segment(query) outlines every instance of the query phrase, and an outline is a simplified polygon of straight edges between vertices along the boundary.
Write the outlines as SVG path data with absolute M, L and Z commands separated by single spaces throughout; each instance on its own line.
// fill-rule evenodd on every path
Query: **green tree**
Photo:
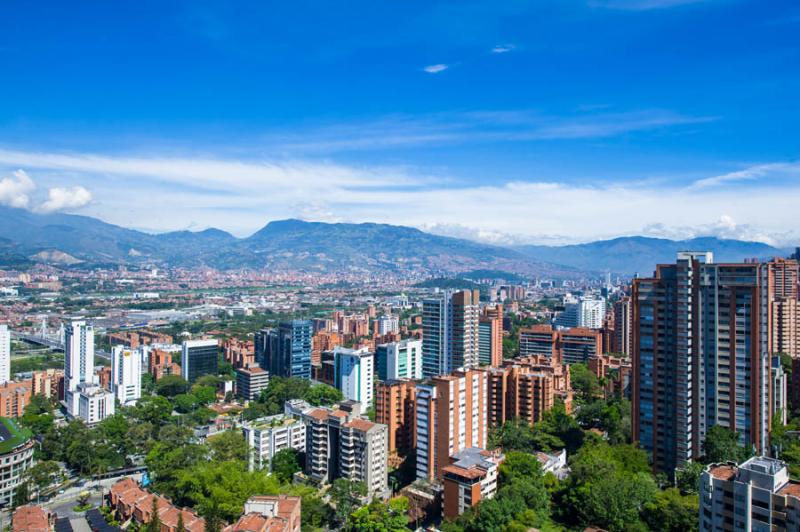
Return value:
M 578 402 L 587 403 L 594 401 L 598 395 L 600 390 L 598 381 L 596 375 L 589 370 L 587 365 L 582 363 L 570 364 L 570 380 L 572 387 L 576 392 Z
M 282 483 L 291 483 L 294 473 L 298 472 L 302 470 L 300 460 L 300 456 L 297 450 L 291 448 L 287 448 L 277 452 L 272 458 L 271 463 L 272 473 L 277 476 Z
M 198 403 L 201 405 L 207 405 L 216 402 L 216 387 L 210 386 L 204 386 L 196 384 L 191 389 L 192 393 L 197 399 Z
M 240 461 L 245 462 L 248 458 L 248 445 L 241 431 L 233 430 L 229 430 L 207 438 L 207 443 L 212 453 L 214 460 L 223 462 L 228 461 Z
M 176 375 L 165 375 L 156 382 L 155 388 L 158 395 L 168 397 L 173 397 L 179 394 L 186 393 L 189 388 L 189 383 L 184 379 Z
M 344 478 L 340 478 L 335 480 L 329 491 L 330 498 L 335 507 L 335 512 L 337 517 L 340 522 L 344 523 L 348 516 L 352 513 L 353 509 L 361 504 L 361 500 L 367 495 L 367 486 L 362 482 L 352 480 Z
M 703 444 L 704 460 L 708 463 L 718 463 L 731 461 L 737 463 L 745 460 L 748 454 L 745 448 L 739 445 L 739 434 L 719 425 L 713 425 L 707 432 Z
M 698 530 L 699 524 L 699 503 L 697 495 L 686 496 L 681 494 L 676 488 L 670 488 L 657 494 L 654 500 L 645 505 L 643 515 L 645 521 L 651 530 L 656 530 L 666 532 L 682 532 L 692 530 Z
M 152 499 L 151 514 L 150 519 L 147 523 L 145 527 L 145 532 L 161 532 L 161 522 L 159 513 L 158 500 L 157 496 L 153 496 Z
M 310 404 L 316 406 L 329 406 L 341 401 L 344 399 L 343 393 L 338 389 L 326 384 L 318 384 L 310 387 L 305 393 L 303 398 Z
M 676 469 L 675 474 L 677 487 L 683 495 L 697 494 L 699 492 L 700 480 L 701 474 L 704 468 L 703 464 L 699 462 L 688 462 L 682 468 Z
M 408 501 L 406 497 L 399 497 L 389 501 L 388 505 L 379 500 L 375 499 L 368 505 L 362 507 L 353 512 L 347 520 L 344 527 L 344 532 L 400 532 L 407 531 L 407 521 Z
M 183 515 L 183 511 L 179 511 L 177 524 L 176 525 L 176 532 L 186 532 L 185 524 L 184 522 Z
M 197 409 L 200 405 L 198 398 L 193 393 L 182 393 L 172 397 L 172 402 L 177 412 L 185 414 L 192 412 Z

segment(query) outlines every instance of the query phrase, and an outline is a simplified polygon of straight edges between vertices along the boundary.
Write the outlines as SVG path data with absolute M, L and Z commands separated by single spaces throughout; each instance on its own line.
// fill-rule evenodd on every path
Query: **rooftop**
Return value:
M 19 427 L 14 420 L 6 418 L 0 418 L 0 453 L 7 453 L 29 441 L 33 434 L 27 429 Z

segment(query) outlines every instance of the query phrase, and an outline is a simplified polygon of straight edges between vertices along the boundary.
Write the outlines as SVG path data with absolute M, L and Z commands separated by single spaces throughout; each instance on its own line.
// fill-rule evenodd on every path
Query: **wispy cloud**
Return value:
M 711 0 L 589 0 L 588 4 L 593 7 L 621 10 L 642 11 L 675 7 L 706 2 Z
M 716 176 L 700 179 L 692 183 L 691 188 L 695 190 L 705 189 L 742 181 L 753 181 L 764 177 L 769 176 L 773 179 L 780 177 L 800 175 L 800 163 L 770 163 L 751 166 L 744 169 Z
M 706 123 L 717 119 L 710 116 L 692 116 L 661 109 L 646 109 L 623 112 L 573 113 L 560 116 L 541 114 L 531 110 L 475 111 L 414 116 L 394 115 L 372 121 L 326 126 L 268 138 L 264 140 L 279 149 L 291 152 L 311 153 L 349 151 L 381 150 L 418 145 L 429 146 L 466 143 L 509 142 L 526 142 L 607 138 L 624 134 Z
M 432 74 L 436 74 L 445 71 L 450 67 L 446 64 L 439 63 L 441 64 L 434 64 L 426 66 L 422 69 L 427 73 Z
M 501 44 L 503 45 L 498 45 L 494 46 L 491 50 L 492 53 L 497 54 L 507 53 L 512 51 L 515 49 L 515 45 L 511 44 Z

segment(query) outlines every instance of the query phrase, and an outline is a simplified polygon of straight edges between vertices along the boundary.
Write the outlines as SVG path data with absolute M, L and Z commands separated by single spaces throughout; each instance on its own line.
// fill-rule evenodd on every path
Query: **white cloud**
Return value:
M 198 227 L 219 227 L 245 237 L 271 220 L 294 217 L 314 220 L 387 223 L 420 227 L 436 232 L 497 243 L 571 243 L 640 233 L 683 238 L 707 234 L 787 245 L 800 241 L 796 226 L 796 205 L 800 192 L 800 180 L 788 180 L 772 187 L 769 179 L 784 163 L 765 164 L 764 184 L 754 182 L 745 192 L 727 182 L 701 189 L 669 181 L 606 182 L 598 180 L 592 185 L 551 181 L 533 174 L 525 181 L 501 182 L 489 175 L 485 185 L 466 185 L 452 177 L 448 180 L 410 169 L 344 165 L 324 162 L 256 163 L 206 158 L 202 159 L 131 158 L 75 154 L 69 155 L 0 151 L 0 162 L 36 169 L 40 184 L 73 192 L 74 183 L 65 183 L 65 169 L 91 190 L 93 199 L 83 211 L 113 223 L 162 231 L 185 228 L 188 220 Z M 86 195 L 65 193 L 52 197 L 46 204 L 70 209 L 86 202 Z
M 503 45 L 498 45 L 494 46 L 491 50 L 492 53 L 499 54 L 511 52 L 515 47 L 515 45 L 511 44 L 501 44 Z
M 19 208 L 28 208 L 30 202 L 30 198 L 29 194 L 35 190 L 35 184 L 25 171 L 21 170 L 12 171 L 11 177 L 6 177 L 0 180 L 0 205 L 2 205 Z
M 78 209 L 87 205 L 92 201 L 92 195 L 89 190 L 81 186 L 73 187 L 53 187 L 48 190 L 48 199 L 36 208 L 36 211 L 44 213 L 60 212 L 61 211 Z
M 428 73 L 433 74 L 439 73 L 448 69 L 448 64 L 435 64 L 429 65 L 424 67 L 423 70 Z

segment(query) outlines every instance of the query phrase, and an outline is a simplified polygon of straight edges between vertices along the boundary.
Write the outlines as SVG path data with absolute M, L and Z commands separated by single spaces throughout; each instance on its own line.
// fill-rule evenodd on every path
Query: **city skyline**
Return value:
M 796 144 L 798 109 L 792 98 L 798 88 L 796 31 L 800 12 L 786 0 L 765 5 L 745 0 L 578 0 L 558 3 L 468 4 L 411 4 L 393 13 L 358 3 L 336 12 L 250 4 L 240 9 L 189 4 L 83 9 L 43 3 L 39 12 L 3 7 L 0 59 L 10 80 L 0 91 L 0 203 L 40 212 L 69 212 L 94 216 L 115 224 L 152 231 L 219 227 L 241 237 L 276 219 L 390 223 L 495 243 L 572 243 L 633 234 L 679 238 L 710 234 L 787 246 L 797 242 L 792 201 L 800 191 Z

